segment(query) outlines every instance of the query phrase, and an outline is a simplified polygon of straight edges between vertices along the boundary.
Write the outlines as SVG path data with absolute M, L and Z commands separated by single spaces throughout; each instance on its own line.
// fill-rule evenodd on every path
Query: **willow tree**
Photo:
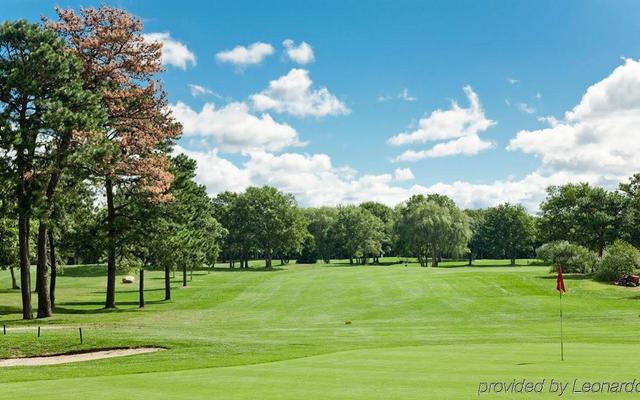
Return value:
M 143 26 L 142 21 L 123 10 L 104 6 L 99 8 L 83 8 L 78 12 L 56 8 L 59 21 L 48 21 L 47 25 L 58 33 L 82 60 L 84 65 L 82 76 L 84 87 L 99 94 L 107 119 L 106 128 L 88 138 L 95 150 L 86 165 L 94 179 L 104 186 L 107 210 L 106 223 L 107 251 L 107 288 L 105 308 L 115 308 L 116 260 L 122 234 L 127 228 L 121 217 L 128 207 L 128 193 L 144 190 L 157 202 L 163 202 L 171 198 L 167 194 L 172 178 L 169 168 L 168 151 L 181 132 L 181 126 L 174 122 L 168 110 L 166 95 L 155 77 L 161 70 L 161 43 L 146 42 L 142 36 Z M 116 192 L 121 203 L 116 204 Z
M 422 266 L 427 266 L 428 257 L 431 256 L 433 267 L 437 267 L 440 259 L 443 255 L 459 255 L 465 252 L 467 244 L 471 236 L 471 231 L 469 225 L 469 218 L 449 199 L 442 196 L 426 198 L 421 195 L 415 195 L 399 208 L 400 217 L 397 226 L 398 233 L 405 249 L 417 256 Z
M 0 29 L 0 168 L 3 176 L 10 181 L 14 189 L 18 226 L 18 247 L 22 295 L 23 319 L 32 319 L 30 268 L 30 246 L 29 241 L 30 221 L 44 202 L 44 190 L 51 163 L 49 150 L 56 145 L 64 135 L 71 135 L 93 125 L 90 112 L 95 111 L 95 101 L 92 94 L 84 89 L 81 81 L 82 62 L 66 49 L 65 43 L 57 38 L 55 34 L 39 25 L 18 21 L 3 23 Z M 46 263 L 37 272 L 39 301 L 38 316 L 43 318 L 51 314 L 46 277 Z

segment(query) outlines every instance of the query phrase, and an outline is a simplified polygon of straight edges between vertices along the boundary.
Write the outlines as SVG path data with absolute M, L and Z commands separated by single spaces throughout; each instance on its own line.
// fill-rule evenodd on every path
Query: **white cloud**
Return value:
M 216 59 L 220 62 L 225 62 L 233 64 L 240 67 L 261 63 L 266 57 L 274 53 L 274 49 L 271 44 L 260 42 L 256 42 L 247 46 L 237 46 L 230 50 L 222 51 L 216 54 Z
M 522 112 L 528 114 L 534 114 L 536 111 L 536 109 L 526 103 L 523 102 L 518 104 L 518 109 Z
M 465 86 L 464 91 L 470 103 L 469 108 L 461 108 L 454 100 L 450 110 L 435 110 L 427 117 L 420 119 L 417 129 L 411 132 L 404 132 L 388 139 L 388 143 L 396 146 L 433 141 L 449 140 L 442 143 L 437 144 L 430 149 L 419 151 L 407 150 L 395 160 L 400 161 L 416 161 L 423 158 L 448 156 L 457 154 L 472 155 L 493 147 L 493 143 L 480 139 L 479 134 L 496 123 L 486 118 L 478 97 L 470 86 Z
M 507 179 L 475 183 L 460 181 L 427 185 L 415 184 L 408 188 L 399 186 L 398 182 L 410 180 L 413 175 L 410 169 L 397 169 L 392 173 L 373 175 L 362 175 L 348 166 L 334 166 L 329 155 L 292 153 L 274 154 L 256 147 L 245 152 L 246 161 L 238 165 L 220 157 L 216 150 L 207 152 L 180 150 L 199 161 L 197 180 L 206 185 L 212 195 L 224 190 L 241 190 L 250 185 L 270 184 L 284 191 L 294 194 L 303 206 L 327 205 L 375 200 L 393 206 L 414 194 L 439 193 L 450 196 L 462 207 L 485 207 L 505 202 L 520 203 L 535 212 L 549 185 L 558 185 L 570 182 L 582 182 L 611 187 L 640 169 L 640 158 L 636 157 L 640 150 L 640 62 L 628 59 L 624 64 L 616 69 L 606 78 L 590 87 L 576 107 L 569 111 L 560 119 L 544 117 L 551 127 L 543 129 L 519 132 L 509 145 L 508 150 L 534 154 L 542 161 L 539 168 L 520 179 Z M 457 140 L 474 136 L 465 134 L 444 137 Z M 439 136 L 434 133 L 415 140 L 426 141 Z
M 189 84 L 190 91 L 192 96 L 196 97 L 199 96 L 210 95 L 214 95 L 215 93 L 210 89 L 200 85 L 194 84 Z
M 557 173 L 588 174 L 599 177 L 597 181 L 605 185 L 622 180 L 640 169 L 640 88 L 640 62 L 629 59 L 603 80 L 589 87 L 579 103 L 570 111 L 566 112 L 563 119 L 547 117 L 550 127 L 543 129 L 529 131 L 525 130 L 518 132 L 515 138 L 510 141 L 508 150 L 518 150 L 537 156 L 541 161 L 540 171 L 548 175 Z
M 346 105 L 324 87 L 315 90 L 311 88 L 312 82 L 306 69 L 290 69 L 288 74 L 270 82 L 268 88 L 250 97 L 255 109 L 259 111 L 272 110 L 279 113 L 287 113 L 298 117 L 309 116 L 343 115 L 351 113 Z
M 196 55 L 188 49 L 186 45 L 172 38 L 168 32 L 158 32 L 154 33 L 148 33 L 143 35 L 146 42 L 158 42 L 162 43 L 162 65 L 171 65 L 181 69 L 186 70 L 188 63 L 195 67 L 196 63 Z
M 380 102 L 383 102 L 391 100 L 397 99 L 409 102 L 417 101 L 417 97 L 413 96 L 410 95 L 407 88 L 405 88 L 396 96 L 380 96 L 376 99 Z
M 292 39 L 287 39 L 282 43 L 285 48 L 288 58 L 299 64 L 306 64 L 310 63 L 314 61 L 314 53 L 312 47 L 307 43 L 303 41 L 297 47 Z
M 249 112 L 248 106 L 244 103 L 236 102 L 230 103 L 217 110 L 213 103 L 206 103 L 199 112 L 192 109 L 186 104 L 181 101 L 171 106 L 175 117 L 182 125 L 186 136 L 213 136 L 222 150 L 233 152 L 248 151 L 254 149 L 264 149 L 270 151 L 277 151 L 289 146 L 301 146 L 296 130 L 287 124 L 279 123 L 273 120 L 271 116 L 265 113 L 259 116 L 253 115 Z
M 247 171 L 238 168 L 234 164 L 227 160 L 218 156 L 218 150 L 216 149 L 206 152 L 193 151 L 187 150 L 180 146 L 176 146 L 174 150 L 176 154 L 182 153 L 193 159 L 197 162 L 196 177 L 197 182 L 206 186 L 208 193 L 213 194 L 219 193 L 225 191 L 241 191 L 250 185 L 250 179 Z
M 507 78 L 507 82 L 511 85 L 515 85 L 521 82 L 519 81 L 521 80 L 511 78 Z
M 493 143 L 481 140 L 477 134 L 472 134 L 467 136 L 437 144 L 430 149 L 421 151 L 407 150 L 393 160 L 397 162 L 402 161 L 407 161 L 412 162 L 427 158 L 435 158 L 456 155 L 465 155 L 469 156 L 494 147 Z
M 313 206 L 347 204 L 357 204 L 365 201 L 374 200 L 392 206 L 408 199 L 411 195 L 418 194 L 440 193 L 452 197 L 460 207 L 473 208 L 495 205 L 506 201 L 523 204 L 531 210 L 535 210 L 545 194 L 545 189 L 548 185 L 565 183 L 575 176 L 560 173 L 549 178 L 534 172 L 521 180 L 496 181 L 488 184 L 475 184 L 459 181 L 448 184 L 439 183 L 429 186 L 416 184 L 408 188 L 398 186 L 395 182 L 413 179 L 413 175 L 409 169 L 397 169 L 393 174 L 361 175 L 348 166 L 340 167 L 333 166 L 330 157 L 325 154 L 313 154 L 285 153 L 277 155 L 263 151 L 252 151 L 245 154 L 247 158 L 240 167 L 219 156 L 217 150 L 206 152 L 187 150 L 177 146 L 176 152 L 183 153 L 196 160 L 198 164 L 196 180 L 207 187 L 209 194 L 214 195 L 226 190 L 241 191 L 250 186 L 271 185 L 285 192 L 293 194 L 302 206 Z M 582 176 L 583 180 L 590 180 L 591 176 Z
M 406 181 L 415 179 L 415 177 L 412 172 L 410 168 L 397 168 L 394 172 L 394 180 L 399 181 Z
M 358 176 L 357 172 L 348 166 L 338 167 L 333 166 L 330 157 L 325 154 L 310 154 L 290 153 L 274 154 L 260 150 L 250 151 L 245 154 L 247 158 L 240 167 L 219 156 L 217 150 L 207 152 L 190 150 L 177 146 L 175 151 L 186 155 L 196 160 L 198 164 L 196 180 L 206 186 L 209 194 L 214 195 L 226 190 L 240 191 L 249 186 L 271 185 L 287 193 L 293 194 L 302 206 L 314 206 L 358 203 L 371 200 L 393 205 L 407 199 L 412 191 L 393 184 L 394 180 L 407 180 L 410 170 L 406 169 L 397 171 L 393 174 L 367 175 Z

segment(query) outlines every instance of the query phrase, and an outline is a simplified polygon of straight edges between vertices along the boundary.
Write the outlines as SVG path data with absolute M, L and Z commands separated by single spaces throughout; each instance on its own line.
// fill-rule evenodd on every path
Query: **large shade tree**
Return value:
M 240 209 L 246 211 L 245 218 L 248 223 L 245 233 L 251 238 L 255 249 L 262 254 L 267 269 L 272 268 L 272 261 L 275 255 L 281 255 L 287 253 L 297 252 L 301 250 L 304 239 L 307 234 L 306 227 L 306 222 L 296 203 L 295 199 L 292 195 L 283 193 L 269 186 L 250 187 L 236 200 Z
M 128 204 L 128 192 L 147 191 L 157 203 L 169 199 L 165 195 L 172 180 L 167 153 L 171 145 L 181 132 L 181 127 L 174 122 L 168 109 L 166 95 L 154 75 L 162 71 L 161 60 L 161 43 L 148 43 L 142 35 L 143 26 L 142 21 L 123 10 L 103 6 L 99 8 L 86 8 L 77 13 L 72 10 L 56 9 L 59 20 L 47 22 L 83 62 L 82 80 L 85 88 L 99 94 L 103 108 L 108 116 L 105 128 L 88 139 L 96 149 L 87 168 L 91 169 L 92 176 L 103 185 L 106 197 L 107 279 L 106 308 L 115 308 L 115 292 L 116 258 L 119 245 L 119 238 L 127 227 L 121 217 Z M 115 193 L 122 202 L 116 204 Z
M 77 133 L 91 130 L 95 125 L 93 118 L 97 104 L 94 95 L 83 87 L 81 77 L 82 63 L 53 32 L 38 25 L 19 21 L 3 23 L 0 27 L 0 150 L 0 173 L 14 188 L 18 226 L 18 242 L 21 278 L 23 319 L 32 319 L 30 271 L 30 221 L 38 211 L 46 207 L 46 199 L 52 198 L 50 179 L 59 166 L 60 155 L 58 151 L 62 142 L 71 141 Z M 46 253 L 39 252 L 39 267 L 37 271 L 38 292 L 39 296 L 38 317 L 45 317 L 51 314 L 46 276 Z M 46 242 L 46 223 L 48 215 L 40 213 L 44 236 L 39 231 L 39 239 Z
M 362 264 L 367 264 L 370 257 L 379 255 L 382 251 L 382 243 L 384 239 L 384 226 L 381 220 L 364 207 L 349 205 L 347 206 L 339 206 L 332 234 L 335 241 L 349 259 L 351 265 L 354 263 L 354 259 L 359 259 Z
M 471 236 L 471 231 L 469 225 L 469 219 L 461 210 L 457 208 L 452 200 L 444 196 L 440 196 L 428 198 L 422 195 L 414 195 L 404 204 L 399 207 L 399 217 L 396 226 L 403 248 L 411 254 L 417 257 L 422 266 L 426 266 L 428 257 L 431 257 L 433 267 L 437 267 L 441 258 L 445 255 L 461 255 L 467 251 L 467 244 Z
M 534 246 L 534 220 L 526 211 L 523 206 L 506 203 L 497 206 L 489 208 L 484 212 L 482 225 L 479 227 L 478 242 L 482 243 L 487 249 L 500 258 L 506 258 L 510 259 L 511 265 L 515 265 L 517 256 L 519 255 L 528 256 L 533 252 Z
M 578 184 L 568 184 L 561 186 L 552 186 L 547 189 L 547 196 L 540 206 L 541 216 L 538 222 L 538 229 L 542 243 L 560 240 L 565 240 L 582 245 L 597 252 L 601 256 L 606 246 L 612 243 L 620 236 L 624 207 L 624 198 L 617 192 L 611 192 L 599 187 L 595 187 L 585 183 Z

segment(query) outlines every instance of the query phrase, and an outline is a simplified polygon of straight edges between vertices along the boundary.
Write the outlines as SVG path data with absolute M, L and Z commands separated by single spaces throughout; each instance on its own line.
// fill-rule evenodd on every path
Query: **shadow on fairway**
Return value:
M 245 269 L 236 268 L 230 269 L 232 268 L 212 268 L 211 271 L 212 273 L 227 272 L 236 272 L 240 273 L 245 272 L 272 272 L 285 271 L 286 269 L 282 267 L 272 267 L 271 269 L 267 269 L 263 267 L 261 268 L 254 268 L 250 267 Z
M 318 265 L 321 267 L 373 267 L 380 266 L 378 267 L 391 266 L 400 266 L 404 264 L 402 262 L 394 261 L 382 261 L 384 262 L 375 263 L 361 264 L 355 263 L 351 264 L 347 262 L 345 263 L 340 263 L 336 262 L 327 264 L 323 263 L 313 264 L 304 264 L 311 266 Z
M 20 289 L 0 289 L 0 294 L 17 293 L 21 293 Z
M 58 306 L 54 307 L 54 313 L 63 314 L 104 314 L 111 313 L 134 312 L 140 309 L 138 308 L 128 308 L 124 309 L 120 308 L 112 309 L 104 309 L 104 302 L 100 301 L 95 302 L 68 302 L 60 303 L 61 306 Z M 117 302 L 116 306 L 138 306 L 138 301 L 126 301 L 124 302 Z M 83 309 L 63 307 L 62 306 L 76 306 L 80 307 L 85 306 L 96 306 L 101 307 L 96 309 Z M 155 304 L 160 304 L 166 302 L 163 300 L 155 300 L 151 301 L 147 301 L 144 303 L 148 305 Z
M 563 274 L 563 278 L 566 280 L 589 280 L 593 278 L 593 276 L 589 274 Z M 540 276 L 537 278 L 541 279 L 556 280 L 557 276 L 555 272 L 549 272 L 550 275 Z
M 106 276 L 107 270 L 106 265 L 100 264 L 94 264 L 92 265 L 82 265 L 66 266 L 59 272 L 59 276 L 68 277 L 91 277 Z
M 439 269 L 462 268 L 506 268 L 513 269 L 523 267 L 528 267 L 534 265 L 522 265 L 518 264 L 514 265 L 504 264 L 482 264 L 478 265 L 474 264 L 470 266 L 466 263 L 467 264 L 453 265 L 443 265 L 436 267 Z M 428 267 L 431 268 L 431 266 Z
M 21 314 L 22 313 L 22 309 L 18 307 L 10 306 L 0 306 L 0 316 L 5 315 L 13 314 L 17 313 Z

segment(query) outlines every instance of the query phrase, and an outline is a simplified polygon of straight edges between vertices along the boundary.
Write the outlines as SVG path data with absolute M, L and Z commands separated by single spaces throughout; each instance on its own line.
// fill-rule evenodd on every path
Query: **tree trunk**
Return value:
M 353 257 L 350 256 L 349 259 L 349 263 L 352 264 L 353 264 Z
M 53 233 L 50 228 L 48 231 L 48 236 L 50 256 L 50 266 L 51 270 L 50 281 L 50 288 L 49 292 L 51 307 L 55 307 L 55 295 L 57 275 L 57 263 L 55 249 L 55 243 Z
M 265 268 L 268 269 L 272 269 L 272 256 L 270 251 L 265 251 Z
M 602 258 L 605 246 L 605 244 L 604 240 L 599 240 L 598 245 L 598 254 L 600 258 Z
M 183 265 L 183 287 L 187 287 L 187 269 L 186 265 L 187 264 Z
M 32 312 L 30 284 L 30 271 L 29 248 L 29 218 L 22 213 L 19 215 L 19 248 L 21 289 L 22 299 L 23 319 L 28 320 L 33 318 Z
M 51 316 L 52 312 L 47 279 L 47 246 L 46 246 L 48 237 L 47 234 L 47 226 L 44 221 L 40 221 L 38 230 L 37 249 L 37 265 L 36 274 L 38 294 L 38 303 L 37 318 L 46 318 Z
M 11 276 L 12 284 L 12 289 L 19 289 L 19 287 L 18 287 L 15 275 L 14 268 L 12 265 L 10 268 L 9 266 Z
M 468 266 L 472 266 L 473 256 L 473 255 L 470 251 L 468 261 Z
M 165 278 L 165 299 L 163 300 L 171 300 L 171 290 L 170 271 L 169 266 L 165 266 L 164 272 Z
M 116 269 L 116 238 L 117 234 L 115 224 L 115 209 L 114 202 L 113 183 L 110 178 L 107 178 L 105 184 L 107 203 L 107 226 L 108 230 L 107 245 L 107 251 L 108 255 L 107 264 L 107 286 L 105 308 L 108 309 L 116 308 L 115 301 Z
M 48 222 L 42 220 L 41 218 L 39 227 L 37 247 L 37 279 L 38 301 L 38 318 L 50 317 L 52 313 L 52 309 L 54 301 L 54 295 L 51 294 L 47 281 L 47 240 L 51 247 L 51 258 L 56 256 L 53 247 L 53 236 L 48 226 Z M 68 132 L 61 138 L 55 160 L 55 167 L 48 181 L 45 194 L 46 198 L 46 210 L 48 214 L 46 218 L 54 219 L 54 202 L 56 190 L 60 179 L 64 161 L 70 148 L 73 132 Z M 52 279 L 51 286 L 55 291 L 55 279 L 52 272 Z M 51 262 L 52 270 L 55 268 L 55 259 L 52 258 Z
M 144 293 L 144 269 L 140 267 L 139 274 L 139 308 L 144 308 L 145 304 Z
M 516 264 L 516 255 L 514 250 L 511 251 L 510 264 L 511 266 L 515 266 Z

